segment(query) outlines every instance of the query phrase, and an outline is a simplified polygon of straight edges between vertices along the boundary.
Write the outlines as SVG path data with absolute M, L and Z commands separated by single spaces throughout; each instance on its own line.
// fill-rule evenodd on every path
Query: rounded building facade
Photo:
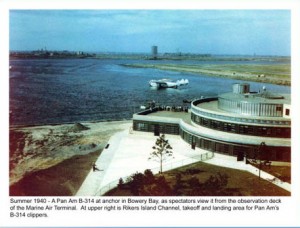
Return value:
M 265 160 L 290 162 L 291 158 L 291 142 L 290 95 L 280 95 L 272 93 L 263 88 L 263 90 L 258 92 L 250 92 L 250 84 L 233 84 L 232 92 L 219 95 L 218 97 L 206 98 L 195 100 L 191 103 L 191 108 L 189 112 L 178 118 L 171 118 L 170 114 L 166 113 L 166 117 L 146 115 L 134 115 L 133 120 L 133 129 L 140 131 L 149 131 L 157 134 L 161 133 L 168 134 L 178 134 L 194 148 L 198 147 L 205 150 L 237 157 L 237 161 L 246 158 L 259 158 Z M 258 148 L 263 141 L 267 146 L 267 150 L 260 152 Z M 159 108 L 152 110 L 155 112 L 160 112 Z
M 215 98 L 209 98 L 192 101 L 191 116 L 192 121 L 194 124 L 221 131 L 228 132 L 237 134 L 269 137 L 290 138 L 291 136 L 291 120 L 289 115 L 290 111 L 290 95 L 277 95 L 269 92 L 264 89 L 262 92 L 257 93 L 249 91 L 250 87 L 248 84 L 242 84 L 248 88 L 244 90 L 238 90 L 243 92 L 236 93 L 235 91 L 236 84 L 233 84 L 233 93 L 228 93 L 222 94 Z

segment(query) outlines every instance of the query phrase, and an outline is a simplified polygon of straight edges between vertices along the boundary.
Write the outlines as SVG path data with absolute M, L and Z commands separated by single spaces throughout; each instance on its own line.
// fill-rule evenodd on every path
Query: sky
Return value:
M 220 55 L 224 54 L 233 55 L 272 55 L 289 56 L 291 52 L 291 10 L 9 10 L 9 34 L 10 50 L 20 51 L 41 49 L 98 52 L 121 52 L 150 53 L 153 45 L 158 46 L 158 53 L 173 52 L 211 54 Z

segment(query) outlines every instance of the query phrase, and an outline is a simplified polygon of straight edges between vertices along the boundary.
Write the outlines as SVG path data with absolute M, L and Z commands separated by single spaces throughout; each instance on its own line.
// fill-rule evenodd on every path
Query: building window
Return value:
M 145 127 L 145 124 L 143 123 L 138 123 L 138 127 L 141 128 Z
M 282 111 L 282 107 L 278 106 L 276 107 L 276 111 Z
M 290 109 L 286 109 L 285 111 L 285 115 L 288 116 L 290 115 Z
M 148 130 L 146 128 L 146 124 L 144 123 L 137 123 L 137 130 L 142 131 Z

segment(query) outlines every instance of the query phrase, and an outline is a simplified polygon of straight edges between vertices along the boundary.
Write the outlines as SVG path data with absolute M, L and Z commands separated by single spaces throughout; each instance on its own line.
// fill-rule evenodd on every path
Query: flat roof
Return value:
M 191 118 L 191 114 L 188 112 L 184 112 L 168 111 L 156 111 L 158 112 L 153 112 L 147 115 L 148 116 L 164 117 L 180 119 L 184 120 L 186 122 L 190 122 Z
M 289 94 L 275 94 L 268 91 L 264 91 L 266 92 L 258 93 L 254 93 L 238 94 L 230 92 L 231 93 L 226 93 L 219 95 L 219 98 L 224 98 L 230 100 L 242 102 L 255 103 L 260 103 L 279 104 L 291 104 L 291 95 Z

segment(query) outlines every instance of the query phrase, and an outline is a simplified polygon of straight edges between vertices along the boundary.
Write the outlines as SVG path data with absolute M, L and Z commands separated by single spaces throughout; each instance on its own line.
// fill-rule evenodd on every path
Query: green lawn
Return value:
M 217 193 L 218 196 L 290 196 L 291 193 L 265 180 L 261 179 L 254 175 L 248 172 L 208 164 L 201 162 L 193 164 L 163 173 L 163 176 L 171 189 L 178 183 L 178 173 L 181 177 L 180 182 L 180 190 L 175 193 L 173 192 L 167 191 L 169 196 L 187 196 L 194 195 L 205 196 L 210 195 L 210 192 L 203 194 L 203 191 L 196 191 L 190 187 L 192 186 L 199 186 L 199 189 L 203 188 L 205 182 L 212 176 L 214 176 L 219 173 L 229 178 L 225 187 L 225 188 Z M 106 194 L 110 196 L 133 196 L 129 188 L 125 186 L 123 189 L 116 188 Z M 285 167 L 283 172 L 287 173 L 290 172 L 290 167 Z M 151 188 L 155 189 L 155 187 L 152 183 L 151 186 L 146 186 L 143 188 L 147 189 Z M 274 167 L 273 169 L 280 173 L 280 169 Z M 164 192 L 162 188 L 160 191 Z M 199 180 L 200 185 L 198 183 Z

